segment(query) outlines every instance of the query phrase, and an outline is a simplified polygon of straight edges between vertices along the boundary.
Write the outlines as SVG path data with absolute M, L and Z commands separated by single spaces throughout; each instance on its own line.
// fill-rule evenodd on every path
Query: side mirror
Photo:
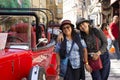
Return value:
M 39 40 L 38 38 L 38 42 L 36 46 L 36 47 L 41 43 L 48 43 L 48 39 L 46 38 L 40 38 Z

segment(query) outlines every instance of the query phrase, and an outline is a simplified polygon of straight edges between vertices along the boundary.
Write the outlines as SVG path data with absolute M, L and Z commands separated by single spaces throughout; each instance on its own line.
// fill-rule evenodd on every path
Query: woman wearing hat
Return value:
M 76 22 L 76 26 L 79 31 L 80 29 L 81 37 L 82 38 L 84 39 L 87 46 L 88 56 L 88 60 L 90 57 L 94 60 L 97 60 L 99 57 L 100 56 L 102 63 L 102 67 L 103 65 L 102 69 L 94 70 L 92 68 L 92 71 L 86 70 L 90 72 L 91 72 L 92 80 L 107 80 L 109 75 L 110 69 L 110 61 L 109 54 L 107 50 L 107 40 L 103 32 L 99 29 L 92 27 L 91 28 L 90 21 L 83 18 L 79 18 Z M 58 40 L 59 40 L 64 37 L 60 36 L 62 35 L 58 36 Z M 95 53 L 93 54 L 91 55 L 93 56 L 89 55 L 89 53 Z
M 81 80 L 79 79 L 85 80 L 85 73 L 84 69 L 83 60 L 84 58 L 84 61 L 87 61 L 88 56 L 87 53 L 86 45 L 84 41 L 84 40 L 81 39 L 80 35 L 76 34 L 76 32 L 74 30 L 74 25 L 70 23 L 72 22 L 69 20 L 64 20 L 61 24 L 60 29 L 62 30 L 64 38 L 64 40 L 59 43 L 59 41 L 56 45 L 56 49 L 55 50 L 57 53 L 57 59 L 58 69 L 60 76 L 64 78 L 64 80 Z M 89 68 L 89 65 L 88 66 Z
M 94 71 L 91 72 L 92 78 L 94 80 L 107 80 L 109 75 L 110 69 L 110 61 L 109 54 L 107 48 L 107 39 L 104 34 L 101 30 L 93 27 L 90 27 L 90 23 L 89 21 L 84 19 L 85 18 L 81 18 L 77 20 L 76 25 L 77 29 L 79 29 L 81 33 L 82 38 L 85 40 L 87 46 L 88 54 L 92 52 L 92 50 L 94 54 L 93 55 L 93 59 L 96 60 L 100 55 L 100 57 L 102 61 L 103 68 L 98 70 Z M 98 49 L 96 45 L 98 44 Z M 96 43 L 96 39 L 97 37 L 97 41 Z

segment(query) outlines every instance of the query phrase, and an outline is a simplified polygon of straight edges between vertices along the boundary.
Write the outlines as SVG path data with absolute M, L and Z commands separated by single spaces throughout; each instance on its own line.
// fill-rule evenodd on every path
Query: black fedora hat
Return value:
M 70 20 L 63 20 L 60 26 L 61 31 L 62 29 L 62 27 L 67 24 L 71 25 L 72 28 L 74 28 L 74 26 L 71 22 Z
M 79 25 L 81 25 L 81 23 L 86 22 L 90 23 L 90 21 L 85 19 L 86 18 L 78 18 L 76 22 L 76 26 L 78 30 L 79 29 Z

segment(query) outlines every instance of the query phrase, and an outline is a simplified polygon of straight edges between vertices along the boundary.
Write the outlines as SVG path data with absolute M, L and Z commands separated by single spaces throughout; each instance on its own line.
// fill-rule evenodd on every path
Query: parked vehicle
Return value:
M 29 12 L 21 11 L 23 12 L 17 11 L 12 11 L 10 12 L 6 11 L 1 11 L 0 14 L 1 31 L 0 34 L 0 80 L 58 80 L 57 72 L 56 70 L 57 66 L 56 61 L 56 55 L 54 51 L 54 48 L 55 44 L 54 40 L 51 40 L 50 35 L 48 32 L 44 31 L 44 34 L 42 30 L 42 29 L 39 25 L 39 19 L 36 13 L 34 12 Z M 34 16 L 36 24 L 35 27 L 36 29 L 33 28 L 31 24 L 31 18 L 32 20 Z M 26 19 L 29 21 L 24 21 L 24 19 Z M 21 19 L 22 21 L 22 22 L 20 21 Z M 48 34 L 49 36 L 47 36 Z M 45 36 L 42 36 L 43 35 Z

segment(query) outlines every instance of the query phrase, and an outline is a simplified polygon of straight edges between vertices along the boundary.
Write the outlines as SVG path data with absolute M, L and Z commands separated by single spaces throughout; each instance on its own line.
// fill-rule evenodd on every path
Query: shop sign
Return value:
M 0 50 L 4 49 L 6 44 L 7 39 L 7 35 L 9 34 L 5 33 L 0 33 Z

